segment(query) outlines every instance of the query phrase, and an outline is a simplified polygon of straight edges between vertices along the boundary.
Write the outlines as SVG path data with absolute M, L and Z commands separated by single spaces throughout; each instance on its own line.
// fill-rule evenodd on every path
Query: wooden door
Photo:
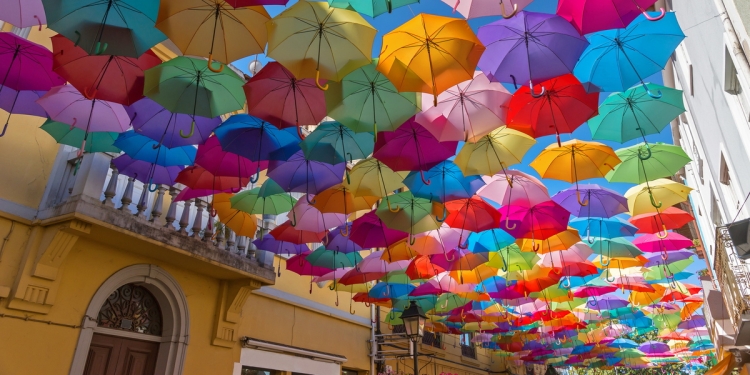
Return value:
M 98 334 L 95 333 L 92 339 L 85 368 L 84 375 L 154 375 L 159 343 Z

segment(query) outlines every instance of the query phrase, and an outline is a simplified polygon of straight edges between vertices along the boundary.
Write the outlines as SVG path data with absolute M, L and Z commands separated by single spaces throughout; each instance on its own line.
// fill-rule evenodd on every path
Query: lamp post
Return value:
M 418 350 L 417 341 L 423 336 L 426 317 L 421 308 L 417 305 L 415 301 L 411 301 L 409 307 L 402 312 L 401 317 L 408 337 L 413 344 L 414 375 L 419 375 L 418 360 Z

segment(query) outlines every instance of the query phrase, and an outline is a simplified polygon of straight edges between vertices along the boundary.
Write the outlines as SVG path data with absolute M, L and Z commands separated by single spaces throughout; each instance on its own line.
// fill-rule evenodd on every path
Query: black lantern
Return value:
M 411 301 L 410 305 L 406 310 L 402 312 L 401 317 L 408 337 L 415 342 L 423 336 L 426 317 L 421 308 L 417 305 L 415 301 Z

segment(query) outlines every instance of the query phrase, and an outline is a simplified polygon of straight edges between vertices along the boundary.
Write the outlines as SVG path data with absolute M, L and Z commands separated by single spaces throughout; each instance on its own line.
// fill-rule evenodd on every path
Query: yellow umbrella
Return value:
M 633 216 L 646 213 L 658 212 L 670 206 L 686 201 L 691 190 L 693 189 L 684 185 L 669 179 L 658 179 L 653 181 L 649 181 L 631 188 L 624 194 L 627 199 L 630 212 Z
M 552 236 L 542 241 L 523 238 L 517 240 L 516 243 L 524 252 L 534 252 L 534 247 L 539 246 L 537 253 L 542 254 L 558 251 L 566 250 L 581 240 L 579 233 L 575 228 L 568 227 L 568 229 Z
M 225 67 L 213 68 L 211 64 L 212 58 L 227 64 L 250 55 L 263 53 L 267 40 L 267 32 L 264 24 L 271 18 L 263 6 L 244 7 L 235 9 L 223 0 L 161 0 L 156 26 L 186 55 L 207 56 L 209 60 L 208 67 L 215 72 L 221 71 Z
M 404 176 L 396 172 L 375 158 L 370 157 L 360 161 L 350 170 L 349 179 L 344 181 L 344 185 L 356 196 L 372 196 L 383 197 L 394 191 L 403 187 L 403 180 Z
M 603 257 L 598 257 L 592 262 L 596 267 L 600 269 L 611 268 L 620 268 L 643 267 L 648 261 L 648 259 L 642 256 L 638 256 L 634 258 L 616 257 L 609 257 L 601 256 Z M 602 258 L 604 258 L 606 266 L 602 264 Z
M 212 206 L 219 218 L 219 221 L 234 231 L 239 236 L 255 237 L 257 228 L 257 217 L 239 210 L 233 208 L 232 209 L 230 199 L 234 194 L 222 193 L 213 196 Z
M 320 79 L 339 81 L 346 75 L 363 66 L 371 63 L 372 46 L 377 30 L 356 12 L 350 10 L 330 7 L 327 2 L 317 2 L 299 1 L 266 23 L 268 34 L 268 56 L 279 62 L 297 78 L 315 78 L 319 88 L 325 90 L 328 86 L 321 86 Z
M 530 165 L 544 178 L 549 178 L 574 183 L 585 179 L 602 178 L 620 162 L 619 158 L 611 148 L 601 143 L 576 140 L 575 139 L 559 144 L 553 144 L 545 148 Z
M 526 153 L 536 143 L 535 139 L 519 131 L 502 126 L 472 143 L 467 143 L 461 148 L 454 161 L 465 175 L 493 175 L 505 170 L 508 166 L 520 163 Z
M 401 92 L 419 92 L 432 93 L 434 97 L 434 105 L 437 106 L 437 95 L 457 84 L 473 78 L 478 61 L 485 49 L 470 27 L 467 20 L 426 14 L 420 14 L 383 36 L 383 45 L 377 67 L 396 87 Z
M 681 311 L 681 317 L 683 320 L 687 320 L 691 318 L 694 312 L 698 310 L 703 304 L 702 300 L 699 302 L 690 302 L 685 304 Z
M 654 304 L 660 301 L 663 295 L 666 288 L 658 284 L 653 284 L 652 287 L 656 290 L 653 292 L 645 292 L 631 291 L 630 295 L 628 299 L 632 305 L 636 307 L 649 305 Z
M 497 329 L 498 327 L 497 325 L 491 322 L 469 322 L 464 324 L 462 330 L 467 331 L 484 331 Z
M 489 278 L 498 275 L 498 271 L 497 268 L 482 264 L 477 267 L 473 270 L 455 270 L 449 272 L 450 276 L 462 283 L 480 284 L 480 283 Z

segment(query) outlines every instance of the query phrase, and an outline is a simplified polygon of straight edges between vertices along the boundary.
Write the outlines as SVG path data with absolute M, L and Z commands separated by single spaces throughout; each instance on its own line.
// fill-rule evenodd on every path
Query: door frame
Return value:
M 92 298 L 86 311 L 70 370 L 69 375 L 83 375 L 93 334 L 97 333 L 134 339 L 160 342 L 155 374 L 181 375 L 183 370 L 186 348 L 188 344 L 189 316 L 186 299 L 177 281 L 163 269 L 155 265 L 145 264 L 139 264 L 124 268 L 110 276 L 99 288 Z M 111 293 L 123 285 L 135 283 L 146 288 L 152 293 L 159 304 L 162 314 L 162 336 L 153 336 L 107 328 L 98 327 L 97 320 L 100 309 Z

